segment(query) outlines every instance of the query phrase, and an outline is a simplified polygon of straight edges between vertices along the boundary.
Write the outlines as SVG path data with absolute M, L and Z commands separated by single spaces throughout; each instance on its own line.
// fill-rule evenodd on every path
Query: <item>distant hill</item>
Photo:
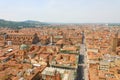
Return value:
M 48 25 L 48 23 L 41 22 L 37 21 L 29 20 L 19 22 L 13 21 L 9 21 L 2 19 L 0 19 L 0 27 L 4 27 L 15 28 L 27 27 L 31 27 L 42 26 Z
M 30 23 L 41 23 L 39 21 L 27 20 L 23 22 Z

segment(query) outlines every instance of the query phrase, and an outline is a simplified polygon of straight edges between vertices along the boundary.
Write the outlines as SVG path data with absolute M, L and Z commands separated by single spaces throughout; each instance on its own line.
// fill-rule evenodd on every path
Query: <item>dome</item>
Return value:
M 28 45 L 24 44 L 23 43 L 20 47 L 20 50 L 24 50 L 28 49 Z

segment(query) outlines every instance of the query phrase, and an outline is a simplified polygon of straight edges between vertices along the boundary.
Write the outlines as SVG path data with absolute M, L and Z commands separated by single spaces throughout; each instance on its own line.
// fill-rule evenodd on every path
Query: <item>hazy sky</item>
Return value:
M 61 22 L 78 23 L 86 23 L 103 22 L 120 22 L 120 0 L 0 0 L 0 18 L 2 19 L 18 21 L 29 20 L 36 20 L 44 22 Z

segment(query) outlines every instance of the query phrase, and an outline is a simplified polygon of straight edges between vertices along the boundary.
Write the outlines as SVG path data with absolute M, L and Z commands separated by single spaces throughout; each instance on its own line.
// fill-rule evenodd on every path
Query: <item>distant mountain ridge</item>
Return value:
M 31 20 L 27 20 L 22 22 L 33 23 L 41 23 L 38 21 Z
M 20 21 L 21 22 L 13 21 L 7 21 L 9 20 L 0 19 L 0 27 L 6 27 L 13 28 L 26 27 L 32 27 L 41 26 L 48 25 L 48 23 L 41 22 L 32 20 Z

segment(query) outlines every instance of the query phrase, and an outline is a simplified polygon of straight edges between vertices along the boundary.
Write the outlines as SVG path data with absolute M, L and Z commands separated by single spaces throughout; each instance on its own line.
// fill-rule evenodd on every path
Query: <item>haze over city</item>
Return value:
M 44 22 L 68 23 L 102 23 L 119 23 L 120 21 L 120 4 L 120 0 L 0 0 L 0 18 L 3 19 L 16 21 L 33 20 Z

